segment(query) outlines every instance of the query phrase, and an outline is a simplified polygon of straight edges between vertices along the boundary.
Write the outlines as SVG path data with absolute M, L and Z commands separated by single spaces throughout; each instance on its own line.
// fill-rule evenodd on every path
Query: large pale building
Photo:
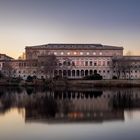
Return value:
M 70 78 L 81 78 L 85 76 L 93 74 L 93 70 L 97 70 L 98 73 L 102 75 L 104 79 L 108 79 L 112 78 L 112 57 L 115 56 L 123 56 L 123 47 L 112 46 L 97 44 L 46 44 L 48 45 L 31 46 L 27 46 L 26 49 L 26 59 L 29 60 L 39 60 L 41 57 L 42 56 L 53 54 L 59 59 L 59 65 L 62 66 L 55 70 L 55 74 L 58 75 L 66 76 Z M 65 69 L 63 66 L 66 62 L 66 60 L 70 60 L 71 65 Z

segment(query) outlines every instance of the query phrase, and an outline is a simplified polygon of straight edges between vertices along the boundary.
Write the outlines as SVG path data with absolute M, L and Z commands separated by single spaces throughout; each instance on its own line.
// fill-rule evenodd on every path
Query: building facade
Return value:
M 120 57 L 115 57 L 112 59 L 113 65 L 113 76 L 114 74 L 117 78 L 118 79 L 140 79 L 140 56 L 124 56 Z
M 5 62 L 5 61 L 9 61 L 14 60 L 13 58 L 5 54 L 0 54 L 0 71 L 2 71 L 3 66 Z
M 53 54 L 58 58 L 59 62 L 59 67 L 55 70 L 54 74 L 57 75 L 61 75 L 62 77 L 66 76 L 69 78 L 76 79 L 93 74 L 93 70 L 97 70 L 98 73 L 103 76 L 104 79 L 108 79 L 112 78 L 112 57 L 115 56 L 123 56 L 123 47 L 110 46 L 98 44 L 46 44 L 48 45 L 34 46 L 27 46 L 26 49 L 26 60 L 40 60 L 42 56 L 48 56 L 52 54 Z M 68 59 L 70 64 L 69 67 L 65 67 L 65 62 L 66 64 Z
M 47 45 L 30 46 L 26 46 L 25 51 L 26 60 L 11 60 L 12 65 L 13 69 L 13 73 L 12 76 L 17 77 L 21 77 L 25 80 L 29 75 L 31 76 L 35 76 L 39 78 L 44 77 L 45 79 L 46 75 L 45 72 L 39 64 L 46 60 L 46 58 L 52 55 L 56 57 L 58 61 L 56 65 L 58 65 L 57 66 L 53 72 L 53 76 L 59 76 L 66 77 L 72 79 L 80 79 L 86 76 L 91 75 L 92 75 L 95 70 L 104 78 L 102 79 L 112 79 L 113 75 L 121 79 L 140 79 L 140 57 L 138 56 L 123 56 L 123 47 L 115 46 L 111 46 L 99 44 L 45 44 Z M 6 60 L 0 60 L 4 62 Z M 124 71 L 124 65 L 126 66 Z M 124 62 L 126 63 L 121 63 Z

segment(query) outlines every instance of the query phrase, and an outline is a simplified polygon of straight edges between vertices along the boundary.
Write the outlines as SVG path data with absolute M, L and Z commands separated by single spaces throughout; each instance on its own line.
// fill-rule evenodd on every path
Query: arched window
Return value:
M 76 76 L 80 76 L 80 71 L 78 69 L 76 72 Z
M 90 73 L 91 76 L 93 74 L 93 70 L 90 70 L 89 74 Z
M 75 70 L 72 70 L 72 75 L 74 78 L 75 74 Z
M 62 70 L 59 70 L 59 76 L 62 76 Z
M 85 76 L 88 76 L 88 70 L 85 70 Z
M 63 70 L 63 75 L 64 77 L 68 75 L 67 74 L 66 70 Z
M 81 76 L 84 76 L 84 70 L 81 70 Z
M 70 78 L 71 74 L 71 70 L 68 70 L 68 75 Z
M 57 74 L 58 76 L 58 71 L 56 69 L 54 72 L 55 77 Z

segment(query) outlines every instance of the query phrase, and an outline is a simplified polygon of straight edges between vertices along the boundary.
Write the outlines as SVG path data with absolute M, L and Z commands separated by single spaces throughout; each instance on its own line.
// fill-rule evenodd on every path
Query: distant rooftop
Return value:
M 104 45 L 100 44 L 46 44 L 42 45 L 30 46 L 26 46 L 26 48 L 41 48 L 56 49 L 65 49 L 63 48 L 68 49 L 123 49 L 123 47 L 117 46 Z
M 5 60 L 6 59 L 10 60 L 15 59 L 5 54 L 0 54 L 0 60 Z

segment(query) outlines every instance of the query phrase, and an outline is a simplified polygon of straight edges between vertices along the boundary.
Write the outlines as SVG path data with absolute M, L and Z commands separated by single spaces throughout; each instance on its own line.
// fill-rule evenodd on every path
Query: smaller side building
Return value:
M 117 79 L 140 79 L 140 56 L 123 56 L 121 57 L 113 57 L 112 61 L 113 63 L 113 75 L 117 77 Z
M 6 61 L 11 61 L 15 59 L 5 54 L 0 54 L 0 71 L 2 71 L 3 66 Z

